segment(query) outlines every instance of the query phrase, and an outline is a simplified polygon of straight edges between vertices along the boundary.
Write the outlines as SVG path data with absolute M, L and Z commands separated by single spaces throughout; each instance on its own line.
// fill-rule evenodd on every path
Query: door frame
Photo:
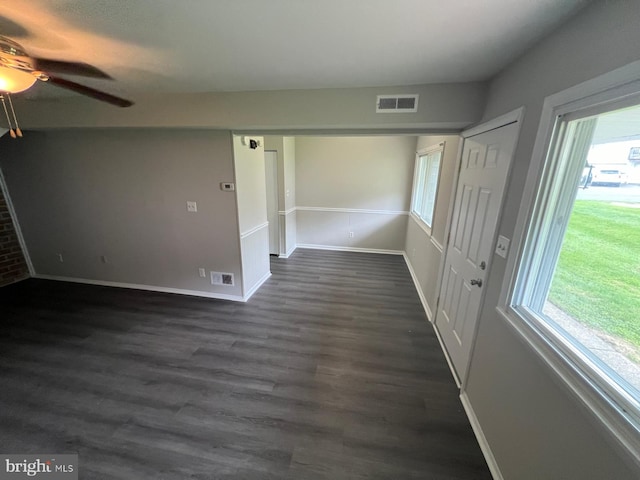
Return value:
M 510 181 L 513 161 L 516 152 L 525 111 L 526 107 L 522 106 L 507 113 L 472 127 L 461 132 L 462 141 L 459 142 L 456 165 L 454 173 L 454 180 L 450 195 L 447 219 L 444 235 L 445 240 L 439 266 L 436 284 L 437 299 L 431 321 L 448 364 L 455 381 L 461 392 L 465 390 L 470 366 L 474 351 L 479 324 L 478 320 L 485 303 L 486 287 L 482 291 L 479 305 L 478 314 L 474 327 L 468 360 L 459 378 L 435 323 L 440 301 L 440 295 L 444 274 L 445 263 L 449 247 L 450 233 L 452 225 L 453 216 L 465 143 L 468 138 L 500 128 L 513 123 L 517 123 L 516 134 L 516 145 L 509 166 L 505 186 L 500 204 L 496 230 L 493 235 L 492 245 L 495 243 L 501 223 L 505 198 Z M 490 262 L 485 278 L 489 278 L 493 262 Z
M 272 255 L 280 256 L 282 242 L 280 224 L 280 213 L 279 199 L 280 195 L 278 155 L 278 150 L 264 150 L 265 160 L 265 175 L 267 198 L 267 218 L 269 222 L 269 254 Z M 268 210 L 269 203 L 269 192 L 275 193 L 275 225 L 270 219 L 270 214 L 273 213 Z M 275 253 L 271 252 L 272 244 L 271 246 L 272 234 L 275 234 L 275 239 L 277 244 Z M 270 166 L 270 161 L 266 159 L 268 154 L 274 154 L 273 162 Z M 273 174 L 271 178 L 266 174 L 271 168 L 272 166 Z

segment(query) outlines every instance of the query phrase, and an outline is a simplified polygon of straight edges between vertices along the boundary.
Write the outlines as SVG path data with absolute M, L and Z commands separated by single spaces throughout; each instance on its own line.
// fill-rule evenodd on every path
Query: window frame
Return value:
M 440 182 L 444 152 L 445 142 L 418 150 L 416 153 L 414 168 L 414 175 L 410 207 L 409 211 L 411 216 L 422 229 L 430 236 L 432 235 L 433 223 L 437 206 L 438 194 L 440 187 Z M 429 174 L 429 167 L 433 164 L 432 160 L 428 160 L 427 166 L 423 170 L 421 167 L 421 161 L 422 157 L 427 157 L 435 154 L 439 152 L 435 189 L 433 193 L 433 202 L 431 210 L 431 221 L 430 223 L 418 213 L 415 207 L 418 200 L 424 201 L 424 196 L 428 182 Z M 421 179 L 423 178 L 425 190 L 419 196 L 418 187 Z
M 622 448 L 635 464 L 640 466 L 640 410 L 637 406 L 638 402 L 617 384 L 614 378 L 602 374 L 602 369 L 567 337 L 563 335 L 550 324 L 522 304 L 524 290 L 521 284 L 532 274 L 531 264 L 536 248 L 530 246 L 538 240 L 533 236 L 545 208 L 538 203 L 540 197 L 550 185 L 543 183 L 553 168 L 554 156 L 563 139 L 563 125 L 570 121 L 629 106 L 640 104 L 640 65 L 631 65 L 550 96 L 545 99 L 514 232 L 511 250 L 509 254 L 499 302 L 496 309 L 501 318 L 512 328 L 552 371 L 559 382 L 593 417 L 612 442 Z M 554 267 L 557 258 L 552 261 Z

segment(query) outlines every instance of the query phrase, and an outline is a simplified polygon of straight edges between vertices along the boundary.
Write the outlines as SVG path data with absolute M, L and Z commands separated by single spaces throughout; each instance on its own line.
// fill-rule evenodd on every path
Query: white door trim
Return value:
M 478 125 L 470 128 L 462 132 L 461 135 L 464 139 L 490 131 L 516 122 L 521 122 L 524 115 L 525 107 L 522 106 L 505 114 Z M 518 135 L 519 133 L 519 127 L 518 129 Z
M 269 255 L 279 255 L 282 241 L 280 237 L 280 220 L 278 200 L 279 200 L 278 163 L 278 152 L 274 150 L 265 150 L 264 154 L 265 166 L 266 195 L 267 197 L 267 216 L 269 223 L 269 232 L 268 236 L 269 242 Z

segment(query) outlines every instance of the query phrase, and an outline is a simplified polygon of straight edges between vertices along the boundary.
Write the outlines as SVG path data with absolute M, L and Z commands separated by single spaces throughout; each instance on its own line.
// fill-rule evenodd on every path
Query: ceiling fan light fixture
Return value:
M 30 73 L 11 68 L 4 67 L 0 67 L 0 92 L 19 93 L 28 89 L 36 82 L 37 78 Z

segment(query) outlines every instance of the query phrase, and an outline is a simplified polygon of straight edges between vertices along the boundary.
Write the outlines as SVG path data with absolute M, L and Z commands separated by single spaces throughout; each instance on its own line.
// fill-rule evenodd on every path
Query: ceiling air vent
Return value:
M 376 113 L 410 113 L 417 112 L 418 106 L 418 94 L 402 94 L 398 95 L 378 95 L 376 103 Z

